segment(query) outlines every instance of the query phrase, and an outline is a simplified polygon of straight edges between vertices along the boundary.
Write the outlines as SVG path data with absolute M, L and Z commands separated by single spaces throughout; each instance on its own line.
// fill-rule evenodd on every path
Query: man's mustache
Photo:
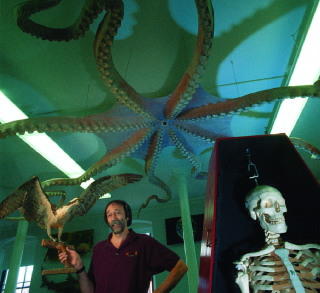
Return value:
M 122 224 L 121 221 L 117 220 L 115 220 L 111 222 L 111 226 Z

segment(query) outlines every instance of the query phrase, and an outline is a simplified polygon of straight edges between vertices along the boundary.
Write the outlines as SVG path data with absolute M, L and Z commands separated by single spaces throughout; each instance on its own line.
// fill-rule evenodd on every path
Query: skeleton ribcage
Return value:
M 320 292 L 320 274 L 319 251 L 313 252 L 308 249 L 303 250 L 289 250 L 289 259 L 295 271 L 290 270 L 288 271 L 281 258 L 273 252 L 269 254 L 262 256 L 250 258 L 249 273 L 250 286 L 253 293 L 268 292 L 290 293 L 296 292 L 289 276 L 296 274 L 300 280 L 305 292 Z

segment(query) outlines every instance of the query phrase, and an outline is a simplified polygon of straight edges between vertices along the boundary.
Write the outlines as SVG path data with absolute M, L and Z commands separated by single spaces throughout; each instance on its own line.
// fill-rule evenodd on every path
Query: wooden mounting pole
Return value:
M 74 246 L 70 245 L 67 245 L 61 242 L 55 242 L 50 240 L 42 239 L 42 246 L 48 248 L 57 249 L 59 254 L 61 252 L 66 252 L 66 247 L 73 250 L 75 249 Z M 56 269 L 44 270 L 42 271 L 42 275 L 46 275 L 63 274 L 75 273 L 76 271 L 77 270 L 73 267 L 71 267 L 68 261 L 65 261 L 64 265 L 66 266 L 64 268 Z

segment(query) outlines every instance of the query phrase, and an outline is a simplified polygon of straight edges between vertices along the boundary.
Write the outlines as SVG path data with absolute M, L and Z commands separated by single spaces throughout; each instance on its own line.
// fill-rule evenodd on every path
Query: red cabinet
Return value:
M 236 274 L 233 262 L 246 252 L 260 250 L 264 244 L 264 235 L 260 225 L 252 220 L 247 213 L 244 204 L 244 199 L 247 193 L 256 186 L 255 180 L 249 178 L 252 174 L 252 170 L 248 166 L 249 162 L 247 154 L 247 149 L 250 153 L 250 157 L 257 169 L 259 177 L 257 179 L 259 185 L 270 185 L 278 189 L 285 198 L 288 210 L 285 216 L 288 227 L 287 233 L 281 235 L 283 239 L 297 244 L 320 243 L 320 230 L 317 225 L 320 221 L 320 189 L 319 184 L 303 161 L 288 137 L 283 134 L 221 139 L 216 141 L 209 165 L 205 212 L 201 248 L 198 293 L 210 292 L 225 293 L 240 292 L 234 281 Z
M 212 245 L 214 242 L 215 228 L 214 217 L 215 213 L 215 209 L 214 194 L 216 194 L 216 188 L 217 184 L 214 184 L 217 182 L 215 166 L 216 166 L 216 160 L 217 148 L 215 148 L 211 156 L 209 167 L 207 186 L 206 195 L 207 193 L 204 213 L 203 234 L 201 244 L 201 253 L 199 274 L 199 278 L 198 293 L 212 292 L 212 283 L 214 256 L 212 253 L 213 249 Z

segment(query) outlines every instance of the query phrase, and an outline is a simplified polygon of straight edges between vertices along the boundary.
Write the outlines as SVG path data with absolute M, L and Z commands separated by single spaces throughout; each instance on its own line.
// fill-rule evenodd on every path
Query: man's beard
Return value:
M 124 219 L 123 221 L 117 220 L 115 220 L 111 222 L 110 227 L 112 230 L 114 234 L 119 234 L 123 232 L 126 226 L 125 223 Z M 116 227 L 113 226 L 116 225 L 120 225 Z

